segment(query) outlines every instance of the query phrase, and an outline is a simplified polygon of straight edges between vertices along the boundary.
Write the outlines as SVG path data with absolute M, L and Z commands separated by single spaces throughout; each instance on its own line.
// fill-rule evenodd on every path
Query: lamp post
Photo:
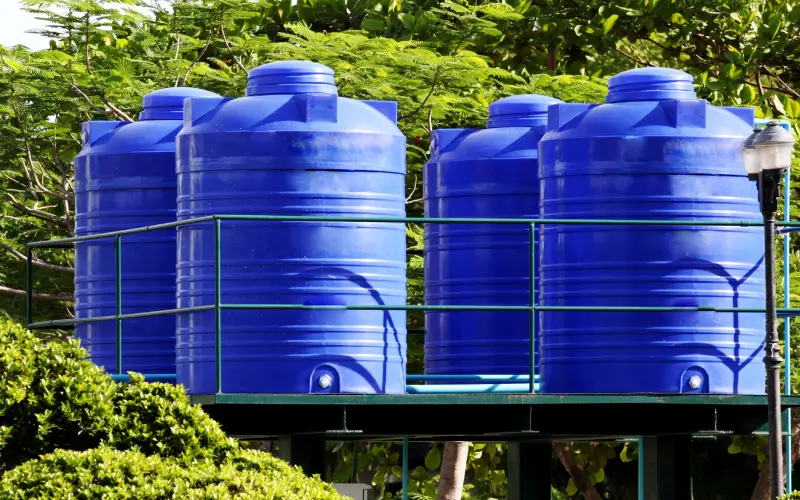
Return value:
M 780 388 L 780 369 L 782 361 L 777 330 L 777 314 L 774 266 L 774 244 L 775 224 L 781 178 L 791 165 L 793 147 L 795 140 L 791 134 L 783 129 L 777 121 L 770 121 L 763 130 L 756 129 L 745 142 L 744 161 L 748 178 L 756 182 L 758 191 L 760 208 L 764 223 L 766 306 L 765 364 L 767 380 L 769 437 L 769 457 L 771 488 L 771 498 L 776 499 L 783 494 L 784 476 L 782 442 Z

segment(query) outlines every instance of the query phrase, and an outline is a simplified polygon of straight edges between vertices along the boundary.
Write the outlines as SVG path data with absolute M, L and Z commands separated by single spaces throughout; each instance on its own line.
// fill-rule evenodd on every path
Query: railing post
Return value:
M 529 299 L 530 309 L 529 344 L 530 351 L 529 368 L 530 372 L 529 389 L 530 394 L 535 392 L 536 339 L 537 313 L 536 308 L 537 304 L 536 295 L 537 288 L 535 279 L 537 262 L 536 241 L 535 235 L 536 231 L 536 224 L 532 222 L 529 226 L 530 271 L 529 280 L 529 291 L 530 295 Z
M 115 320 L 116 332 L 116 374 L 122 374 L 122 359 L 123 355 L 122 350 L 122 321 L 121 317 L 122 313 L 122 246 L 121 235 L 117 235 L 114 242 L 115 256 L 115 292 L 116 316 Z
M 784 391 L 787 396 L 792 394 L 791 381 L 791 316 L 784 316 Z M 790 493 L 792 489 L 792 409 L 785 409 L 786 420 L 784 426 L 788 431 L 785 441 L 785 479 L 786 491 Z M 791 250 L 790 245 L 791 233 L 783 233 L 784 287 L 784 308 L 789 309 L 791 305 L 790 294 L 791 283 L 790 274 L 790 260 Z M 791 205 L 790 201 L 791 195 L 791 172 L 787 170 L 784 179 L 784 221 L 789 222 L 791 218 Z
M 222 393 L 222 341 L 221 337 L 222 329 L 221 298 L 221 219 L 214 219 L 215 245 L 215 352 L 216 394 Z
M 33 278 L 32 249 L 30 246 L 26 246 L 26 327 L 29 327 L 33 322 Z

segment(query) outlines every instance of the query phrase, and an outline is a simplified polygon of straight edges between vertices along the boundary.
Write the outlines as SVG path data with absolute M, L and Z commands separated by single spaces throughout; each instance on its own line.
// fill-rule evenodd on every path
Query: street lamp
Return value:
M 757 183 L 760 209 L 762 213 L 764 224 L 766 303 L 765 363 L 767 383 L 769 430 L 769 452 L 771 487 L 771 499 L 776 499 L 783 494 L 784 474 L 781 434 L 780 370 L 781 360 L 777 329 L 776 291 L 774 269 L 774 244 L 775 224 L 781 178 L 790 167 L 795 139 L 789 132 L 783 129 L 778 121 L 770 121 L 763 130 L 755 129 L 745 142 L 744 151 L 745 168 L 749 179 Z

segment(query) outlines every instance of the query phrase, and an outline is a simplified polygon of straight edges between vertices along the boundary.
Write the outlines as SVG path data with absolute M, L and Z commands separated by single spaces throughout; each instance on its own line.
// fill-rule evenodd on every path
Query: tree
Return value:
M 247 69 L 276 59 L 310 59 L 334 67 L 342 96 L 369 99 L 391 99 L 399 101 L 401 128 L 408 138 L 408 215 L 422 215 L 420 171 L 427 158 L 428 134 L 433 127 L 483 127 L 489 102 L 508 95 L 527 92 L 551 95 L 567 101 L 602 102 L 605 91 L 603 77 L 637 66 L 661 65 L 683 69 L 695 75 L 698 94 L 716 104 L 757 106 L 759 115 L 798 119 L 799 9 L 787 0 L 717 2 L 708 0 L 687 3 L 674 0 L 627 0 L 618 2 L 531 0 L 486 1 L 382 0 L 259 0 L 245 3 L 232 0 L 179 0 L 154 6 L 131 0 L 137 11 L 102 0 L 25 0 L 34 13 L 47 21 L 51 49 L 34 53 L 20 47 L 0 48 L 0 88 L 6 100 L 0 107 L 0 156 L 3 160 L 0 187 L 4 200 L 0 227 L 0 306 L 18 319 L 22 311 L 24 242 L 72 235 L 72 159 L 80 147 L 80 122 L 92 119 L 136 120 L 143 95 L 162 86 L 190 85 L 233 96 L 243 95 Z M 49 318 L 68 312 L 71 284 L 71 253 L 63 249 L 34 253 L 37 311 Z M 480 487 L 501 489 L 502 445 L 472 445 L 466 474 L 488 478 Z M 572 443 L 569 448 L 597 489 L 605 482 L 594 444 Z M 422 302 L 422 258 L 412 255 L 409 264 L 409 298 Z M 764 440 L 750 437 L 731 442 L 742 452 L 757 457 L 763 452 Z M 800 294 L 800 248 L 795 240 L 789 271 L 795 279 L 789 296 Z M 410 369 L 420 372 L 423 366 L 421 337 L 410 337 Z M 424 244 L 420 227 L 408 227 L 408 249 L 419 250 Z M 633 447 L 602 445 L 626 458 L 631 458 Z M 424 328 L 422 314 L 409 314 L 411 329 Z M 382 473 L 393 475 L 389 449 Z M 434 481 L 436 472 L 426 468 L 417 475 Z M 800 329 L 795 322 L 791 337 L 798 346 Z M 794 369 L 793 387 L 798 387 L 800 370 Z M 791 208 L 797 216 L 800 199 Z

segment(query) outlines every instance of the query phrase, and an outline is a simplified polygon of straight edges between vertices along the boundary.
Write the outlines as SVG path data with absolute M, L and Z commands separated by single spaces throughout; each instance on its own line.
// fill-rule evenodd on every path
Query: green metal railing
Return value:
M 31 242 L 27 249 L 29 255 L 33 248 L 60 247 L 93 240 L 114 239 L 115 257 L 115 297 L 116 311 L 114 315 L 89 318 L 67 319 L 33 322 L 31 263 L 28 264 L 28 327 L 33 329 L 66 327 L 86 323 L 115 320 L 117 375 L 122 375 L 123 344 L 123 321 L 129 319 L 214 310 L 216 319 L 215 336 L 216 393 L 223 393 L 222 364 L 222 310 L 362 310 L 401 311 L 508 311 L 529 312 L 532 318 L 529 335 L 531 350 L 529 380 L 529 392 L 535 392 L 536 377 L 532 376 L 536 353 L 533 347 L 535 339 L 534 315 L 538 312 L 565 312 L 572 311 L 595 312 L 682 312 L 763 313 L 765 308 L 690 306 L 544 306 L 535 303 L 535 288 L 536 260 L 532 250 L 530 265 L 530 304 L 523 306 L 482 305 L 315 305 L 293 304 L 225 304 L 222 300 L 222 229 L 224 221 L 319 222 L 372 223 L 463 224 L 507 224 L 526 225 L 529 230 L 529 244 L 534 245 L 534 230 L 537 225 L 598 225 L 752 227 L 764 226 L 761 221 L 700 221 L 644 220 L 566 219 L 541 219 L 441 218 L 437 219 L 415 218 L 376 218 L 304 216 L 230 215 L 215 215 L 157 225 L 52 241 Z M 213 222 L 215 237 L 215 299 L 212 305 L 123 314 L 122 309 L 122 236 L 209 222 Z M 800 315 L 800 308 L 783 307 L 778 310 L 781 316 Z M 800 228 L 800 222 L 786 221 L 778 224 L 783 227 Z
M 26 293 L 27 323 L 29 329 L 68 328 L 77 324 L 114 320 L 116 327 L 116 374 L 111 376 L 116 380 L 126 380 L 128 376 L 122 373 L 122 321 L 129 319 L 214 310 L 216 323 L 215 342 L 216 391 L 222 394 L 222 330 L 221 311 L 236 309 L 291 309 L 443 311 L 529 311 L 531 315 L 529 375 L 468 375 L 448 377 L 450 381 L 476 381 L 503 383 L 527 381 L 529 393 L 535 392 L 538 377 L 533 376 L 535 361 L 535 313 L 541 311 L 676 312 L 708 311 L 724 313 L 765 313 L 763 308 L 668 307 L 541 306 L 536 304 L 535 281 L 536 259 L 532 250 L 530 265 L 530 302 L 528 306 L 434 306 L 416 305 L 394 306 L 315 306 L 296 304 L 224 304 L 222 300 L 221 279 L 221 237 L 223 221 L 348 222 L 400 223 L 495 224 L 518 224 L 529 225 L 529 248 L 534 249 L 534 228 L 538 225 L 556 224 L 575 225 L 691 226 L 722 227 L 751 227 L 764 226 L 762 221 L 711 221 L 568 219 L 491 219 L 447 218 L 437 219 L 415 218 L 347 218 L 304 216 L 216 215 L 169 223 L 68 239 L 33 242 L 27 245 Z M 122 314 L 122 236 L 213 221 L 215 234 L 215 299 L 213 305 L 126 314 Z M 33 322 L 33 274 L 32 257 L 34 248 L 71 248 L 76 242 L 114 238 L 115 246 L 116 311 L 114 316 Z M 784 307 L 778 309 L 778 315 L 784 317 L 784 365 L 785 395 L 791 395 L 791 373 L 790 317 L 800 315 L 800 308 L 790 308 L 790 287 L 789 262 L 791 233 L 800 232 L 800 221 L 790 221 L 790 173 L 785 174 L 784 220 L 775 224 L 783 228 L 784 274 Z M 407 498 L 408 470 L 408 436 L 403 436 L 403 498 Z M 175 374 L 145 374 L 147 380 L 175 381 Z M 792 460 L 786 460 L 786 491 L 792 491 Z M 639 482 L 639 498 L 643 499 L 643 463 L 640 437 Z M 407 375 L 407 381 L 446 380 L 433 376 Z M 791 432 L 785 438 L 785 456 L 790 457 L 792 448 Z M 784 429 L 790 428 L 791 410 L 786 409 Z M 765 126 L 766 120 L 756 120 L 756 126 Z M 408 330 L 409 334 L 424 333 L 424 330 Z M 782 122 L 782 126 L 791 132 L 789 122 Z M 418 251 L 407 251 L 410 255 L 422 253 Z
M 503 383 L 515 381 L 527 383 L 528 393 L 536 392 L 538 377 L 534 376 L 535 353 L 535 314 L 540 311 L 564 312 L 571 311 L 598 312 L 683 312 L 766 313 L 764 308 L 689 306 L 652 307 L 646 306 L 543 306 L 536 303 L 536 267 L 534 231 L 537 225 L 601 225 L 664 226 L 759 227 L 764 225 L 762 221 L 701 221 L 643 220 L 564 219 L 412 218 L 352 218 L 311 216 L 216 215 L 150 226 L 53 241 L 40 241 L 27 244 L 27 311 L 28 327 L 32 329 L 69 327 L 78 324 L 115 320 L 116 342 L 116 380 L 125 381 L 128 376 L 122 373 L 123 359 L 123 320 L 204 311 L 215 311 L 215 363 L 216 393 L 223 394 L 222 346 L 222 310 L 367 310 L 436 311 L 525 311 L 531 314 L 529 338 L 530 348 L 529 375 L 494 376 L 497 380 L 485 375 L 444 376 L 441 380 L 476 381 Z M 457 306 L 409 305 L 314 305 L 292 304 L 225 304 L 222 300 L 222 227 L 224 221 L 319 222 L 449 224 L 514 224 L 528 226 L 531 259 L 530 264 L 530 303 L 526 306 L 489 306 L 479 305 Z M 214 304 L 202 306 L 123 314 L 122 236 L 181 227 L 213 221 L 215 237 L 215 283 Z M 115 315 L 33 322 L 33 290 L 32 251 L 36 248 L 69 247 L 79 242 L 100 240 L 114 238 L 115 260 Z M 785 292 L 784 307 L 777 310 L 785 319 L 785 360 L 786 394 L 790 394 L 790 379 L 789 318 L 800 314 L 800 308 L 790 308 L 789 294 Z M 788 263 L 790 234 L 800 230 L 800 221 L 785 220 L 776 224 L 784 229 L 784 288 L 789 291 Z M 145 374 L 147 380 L 174 381 L 175 374 Z M 791 490 L 791 461 L 787 460 L 787 489 Z M 410 376 L 407 381 L 432 379 L 436 376 Z M 407 436 L 403 444 L 404 463 L 407 450 Z M 787 436 L 787 454 L 791 449 L 791 436 Z M 447 392 L 463 391 L 464 385 Z M 519 384 L 513 384 L 514 392 L 519 392 Z

